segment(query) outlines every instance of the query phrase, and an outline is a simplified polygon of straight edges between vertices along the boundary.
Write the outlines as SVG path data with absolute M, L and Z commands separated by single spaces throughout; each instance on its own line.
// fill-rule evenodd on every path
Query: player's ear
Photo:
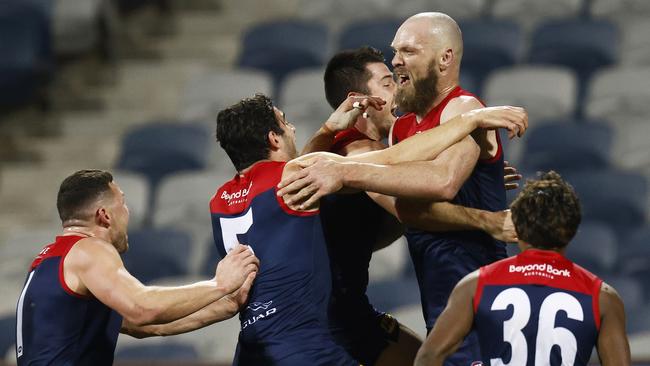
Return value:
M 95 218 L 96 222 L 99 226 L 106 227 L 106 228 L 110 226 L 111 222 L 111 217 L 105 207 L 100 207 L 95 211 Z
M 275 131 L 269 131 L 267 137 L 269 143 L 269 147 L 274 151 L 278 150 L 280 147 L 281 138 L 280 137 Z
M 449 48 L 448 48 L 441 54 L 438 60 L 439 62 L 439 67 L 440 71 L 444 71 L 451 67 L 452 66 L 454 62 L 455 56 L 453 49 Z

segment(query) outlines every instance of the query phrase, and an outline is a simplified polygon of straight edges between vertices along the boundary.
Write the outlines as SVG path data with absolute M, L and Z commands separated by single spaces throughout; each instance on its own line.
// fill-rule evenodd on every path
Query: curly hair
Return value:
M 372 74 L 366 69 L 366 65 L 370 63 L 384 63 L 384 56 L 382 52 L 372 47 L 365 46 L 355 49 L 342 51 L 338 53 L 328 62 L 324 75 L 324 81 L 326 98 L 331 107 L 335 110 L 347 97 L 348 93 L 355 92 L 369 94 L 367 84 Z
M 246 98 L 235 104 L 220 111 L 216 120 L 216 136 L 217 140 L 228 155 L 236 169 L 240 171 L 257 162 L 268 158 L 270 150 L 269 142 L 267 136 L 269 131 L 273 131 L 279 135 L 283 135 L 284 131 L 278 124 L 271 99 L 259 93 L 251 98 Z
M 538 180 L 528 180 L 524 188 L 511 205 L 513 223 L 519 239 L 535 247 L 543 249 L 562 248 L 566 246 L 575 235 L 581 220 L 581 206 L 578 198 L 572 186 L 563 180 L 561 176 L 553 170 L 545 173 L 541 173 Z

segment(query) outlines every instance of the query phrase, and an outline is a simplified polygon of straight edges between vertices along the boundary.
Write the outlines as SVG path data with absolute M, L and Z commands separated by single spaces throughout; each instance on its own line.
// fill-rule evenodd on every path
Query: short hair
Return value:
M 78 219 L 83 220 L 88 219 L 87 214 L 84 210 L 93 202 L 105 194 L 112 193 L 109 184 L 113 181 L 113 177 L 109 172 L 100 170 L 80 170 L 65 178 L 61 184 L 57 197 L 57 207 L 61 221 L 64 222 L 74 219 Z
M 539 179 L 527 181 L 524 188 L 511 205 L 512 219 L 519 239 L 537 248 L 544 249 L 561 248 L 566 247 L 575 235 L 581 220 L 581 207 L 578 196 L 571 185 L 564 181 L 560 175 L 554 171 L 540 173 Z
M 217 116 L 216 125 L 216 136 L 217 140 L 228 155 L 236 169 L 240 171 L 257 162 L 269 158 L 270 147 L 267 135 L 271 131 L 283 136 L 284 131 L 279 125 L 274 111 L 272 101 L 265 95 L 259 93 L 250 98 L 246 98 L 235 104 L 220 111 Z
M 346 99 L 349 92 L 356 92 L 368 94 L 367 84 L 371 76 L 370 72 L 366 69 L 366 65 L 370 63 L 384 63 L 384 56 L 381 51 L 372 47 L 365 46 L 352 50 L 341 51 L 331 58 L 326 67 L 324 77 L 324 81 L 326 98 L 331 107 L 335 110 Z

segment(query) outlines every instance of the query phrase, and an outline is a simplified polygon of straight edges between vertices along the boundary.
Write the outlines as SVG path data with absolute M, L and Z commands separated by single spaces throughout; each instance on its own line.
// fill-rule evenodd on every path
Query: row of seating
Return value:
M 96 51 L 105 58 L 111 58 L 114 52 L 113 45 L 120 23 L 120 11 L 158 3 L 164 0 L 141 0 L 137 1 L 115 0 L 5 0 L 0 3 L 0 44 L 2 48 L 0 55 L 0 108 L 15 108 L 36 101 L 47 107 L 48 100 L 46 93 L 49 82 L 56 77 L 57 70 L 62 62 Z
M 638 39 L 639 28 L 650 29 L 650 23 L 634 23 L 636 29 L 622 32 L 616 24 L 606 20 L 584 19 L 553 20 L 544 23 L 535 29 L 529 40 L 519 25 L 511 21 L 486 19 L 460 22 L 464 40 L 463 73 L 467 73 L 480 82 L 494 69 L 519 63 L 557 65 L 570 68 L 575 72 L 581 85 L 599 68 L 615 64 L 621 59 L 621 43 L 634 45 L 634 47 L 623 47 L 624 51 L 634 52 L 637 56 L 633 57 L 623 56 L 626 60 L 643 64 L 650 59 L 637 54 L 644 53 L 650 56 L 650 49 L 647 42 Z M 358 21 L 349 24 L 340 32 L 333 47 L 329 47 L 331 34 L 326 25 L 317 22 L 294 19 L 273 21 L 251 26 L 242 37 L 240 54 L 236 66 L 269 72 L 273 79 L 277 91 L 287 74 L 299 69 L 322 66 L 331 54 L 331 49 L 338 50 L 358 47 L 362 45 L 371 45 L 383 51 L 389 65 L 393 54 L 390 45 L 397 29 L 403 20 L 399 18 Z
M 325 3 L 315 0 L 302 0 L 297 8 L 296 15 L 306 19 L 324 19 L 329 23 L 336 26 L 352 19 L 386 17 L 391 16 L 406 17 L 419 12 L 430 11 L 434 10 L 444 12 L 458 19 L 486 18 L 507 19 L 514 19 L 526 27 L 530 27 L 545 19 L 552 18 L 564 18 L 586 16 L 597 18 L 604 18 L 623 22 L 633 18 L 647 17 L 650 12 L 650 7 L 646 1 L 642 0 L 547 0 L 542 2 L 535 0 L 413 0 L 405 3 L 394 0 L 360 0 L 352 2 L 341 0 L 337 0 Z

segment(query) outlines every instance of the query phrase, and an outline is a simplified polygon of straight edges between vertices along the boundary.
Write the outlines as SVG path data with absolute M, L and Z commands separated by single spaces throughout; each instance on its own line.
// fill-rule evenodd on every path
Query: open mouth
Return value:
M 391 107 L 390 111 L 393 116 L 397 117 L 397 113 L 396 115 L 397 109 L 397 105 L 393 104 Z
M 403 86 L 409 82 L 410 82 L 410 80 L 409 76 L 405 73 L 398 73 L 397 76 L 397 81 L 398 85 Z

